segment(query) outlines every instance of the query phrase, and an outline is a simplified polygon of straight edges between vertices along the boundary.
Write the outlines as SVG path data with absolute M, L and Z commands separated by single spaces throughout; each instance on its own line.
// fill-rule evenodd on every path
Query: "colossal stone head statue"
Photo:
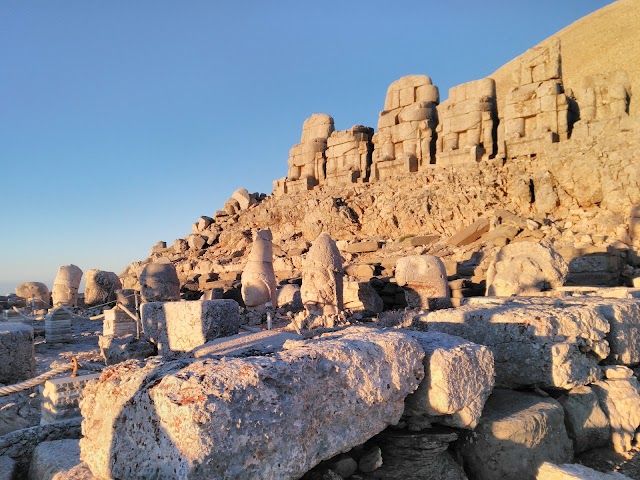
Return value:
M 303 269 L 301 296 L 303 304 L 309 314 L 320 315 L 334 315 L 343 310 L 343 278 L 342 259 L 335 243 L 327 233 L 321 233 L 313 243 L 307 254 Z
M 143 269 L 140 276 L 141 296 L 143 302 L 174 301 L 180 300 L 180 282 L 175 268 L 172 263 L 161 263 L 148 263 Z
M 563 258 L 548 245 L 535 242 L 516 242 L 502 248 L 491 263 L 487 272 L 487 296 L 502 296 L 527 295 L 559 287 L 563 285 L 568 272 L 568 267 Z
M 254 238 L 252 249 L 248 257 L 248 261 L 242 274 L 242 286 L 241 291 L 244 303 L 247 307 L 252 308 L 261 306 L 270 301 L 274 307 L 276 304 L 276 291 L 277 285 L 272 262 L 272 235 L 270 229 L 264 229 L 257 232 Z
M 16 286 L 16 295 L 21 298 L 25 299 L 27 306 L 33 300 L 34 304 L 34 308 L 39 309 L 48 308 L 50 304 L 51 295 L 48 288 L 44 283 L 38 282 L 26 282 Z
M 450 307 L 450 298 L 446 270 L 440 258 L 432 255 L 413 255 L 400 258 L 397 262 L 395 275 L 398 285 L 405 287 L 405 297 L 410 308 L 418 308 L 427 310 Z
M 123 288 L 117 274 L 113 272 L 103 271 L 95 269 L 91 269 L 86 274 L 86 284 L 84 296 L 84 301 L 87 306 L 92 306 L 105 303 L 116 299 L 116 290 Z
M 83 273 L 81 269 L 73 264 L 59 267 L 52 291 L 53 307 L 57 307 L 62 305 L 67 306 L 77 306 L 78 291 L 81 281 Z

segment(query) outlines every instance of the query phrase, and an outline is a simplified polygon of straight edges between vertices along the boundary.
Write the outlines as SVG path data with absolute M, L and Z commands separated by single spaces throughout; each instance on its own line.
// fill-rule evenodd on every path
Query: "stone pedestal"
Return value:
M 87 383 L 100 377 L 100 372 L 96 374 L 64 377 L 52 379 L 47 381 L 40 387 L 40 391 L 42 399 L 41 410 L 42 410 L 41 425 L 47 424 L 66 419 L 80 416 L 79 400 L 81 400 L 83 390 Z
M 32 378 L 35 374 L 35 361 L 33 339 L 33 329 L 29 326 L 18 323 L 8 322 L 2 322 L 0 325 L 0 383 L 7 385 L 11 385 Z
M 45 318 L 45 339 L 46 343 L 64 343 L 71 342 L 72 338 L 71 323 L 72 318 L 71 315 L 61 308 L 56 308 L 49 311 Z

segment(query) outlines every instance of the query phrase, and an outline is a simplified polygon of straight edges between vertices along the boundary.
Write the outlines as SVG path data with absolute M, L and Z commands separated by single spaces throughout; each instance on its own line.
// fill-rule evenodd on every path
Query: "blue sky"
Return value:
M 57 1 L 3 0 L 0 4 L 0 256 L 0 293 L 8 293 L 23 281 L 43 281 L 51 287 L 59 265 L 74 263 L 85 271 L 93 267 L 120 273 L 130 262 L 146 258 L 153 243 L 185 236 L 199 215 L 213 215 L 237 187 L 271 194 L 273 180 L 286 175 L 289 148 L 299 141 L 303 120 L 313 113 L 324 112 L 334 117 L 337 130 L 360 124 L 375 127 L 389 83 L 407 74 L 429 74 L 445 99 L 451 86 L 486 76 L 517 55 L 581 17 L 612 2 L 603 0 L 472 1 L 322 2 L 286 1 L 261 2 L 167 1 L 163 0 Z

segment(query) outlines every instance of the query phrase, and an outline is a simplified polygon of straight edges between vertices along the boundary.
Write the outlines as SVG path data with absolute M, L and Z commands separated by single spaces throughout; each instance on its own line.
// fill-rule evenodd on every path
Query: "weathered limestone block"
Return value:
M 6 322 L 0 322 L 0 362 L 0 383 L 9 385 L 23 381 L 32 378 L 35 374 L 35 357 L 33 339 L 33 331 L 32 327 L 20 323 Z
M 30 306 L 32 301 L 34 309 L 40 309 L 49 308 L 50 305 L 51 295 L 48 288 L 44 283 L 38 282 L 26 282 L 16 286 L 16 295 L 21 298 L 25 299 L 26 304 Z
M 495 375 L 493 355 L 487 347 L 469 342 L 462 338 L 440 333 L 424 332 L 412 332 L 414 337 L 425 351 L 424 365 L 425 369 L 425 377 L 416 391 L 405 398 L 405 416 L 429 416 L 433 422 L 460 428 L 473 429 L 477 426 L 483 407 L 493 388 L 495 381 Z
M 277 284 L 273 264 L 273 256 L 272 235 L 270 229 L 264 229 L 257 232 L 255 236 L 252 248 L 245 267 L 242 273 L 242 286 L 241 291 L 243 300 L 246 306 L 250 308 L 261 307 L 270 302 L 274 307 L 277 302 L 276 294 Z
M 591 388 L 587 386 L 580 386 L 572 389 L 558 399 L 564 408 L 565 416 L 565 423 L 568 435 L 572 439 L 575 453 L 580 453 L 595 448 L 605 446 L 610 440 L 610 427 L 608 419 L 600 407 L 598 398 Z
M 64 440 L 57 440 L 40 443 L 34 450 L 28 476 L 29 480 L 64 480 L 66 472 L 80 463 L 80 453 L 79 440 L 73 439 L 68 439 Z
M 609 331 L 606 336 L 609 352 L 604 363 L 619 365 L 634 365 L 640 362 L 640 303 L 635 299 L 628 298 L 604 297 L 604 293 L 619 293 L 610 288 L 611 292 L 604 292 L 596 296 L 582 297 L 578 296 L 564 297 L 560 300 L 552 297 L 538 297 L 500 298 L 478 297 L 465 299 L 467 305 L 485 306 L 512 305 L 514 301 L 517 303 L 534 304 L 541 308 L 547 308 L 552 309 L 570 307 L 593 312 L 609 325 Z M 600 359 L 604 351 L 597 355 Z
M 631 450 L 636 429 L 640 426 L 640 385 L 634 376 L 628 379 L 608 380 L 603 380 L 592 385 L 593 390 L 598 397 L 601 406 L 608 418 L 611 428 L 611 441 L 616 452 L 623 453 Z
M 538 470 L 535 480 L 630 480 L 628 477 L 617 472 L 606 473 L 600 472 L 579 464 L 568 464 L 556 465 L 549 462 L 544 462 Z
M 635 299 L 610 299 L 593 297 L 582 301 L 574 300 L 578 304 L 591 305 L 606 318 L 610 325 L 610 331 L 607 337 L 610 347 L 611 353 L 605 362 L 612 364 L 633 365 L 640 362 L 640 303 Z
M 495 80 L 487 78 L 450 88 L 448 99 L 437 107 L 438 115 L 437 164 L 453 164 L 478 161 L 482 159 L 487 159 L 495 154 L 497 150 L 497 108 Z
M 83 273 L 81 269 L 72 264 L 60 267 L 54 282 L 53 288 L 51 293 L 54 307 L 62 305 L 67 306 L 77 306 L 78 291 Z
M 378 251 L 380 248 L 380 242 L 377 240 L 367 240 L 369 241 L 364 241 L 352 243 L 349 244 L 344 247 L 344 251 L 348 253 L 365 253 Z
M 45 341 L 48 343 L 66 343 L 72 341 L 72 332 L 71 327 L 72 317 L 68 312 L 61 308 L 54 308 L 45 316 Z
M 533 294 L 562 286 L 568 273 L 569 269 L 563 258 L 552 247 L 536 242 L 518 242 L 507 245 L 499 250 L 494 260 L 490 263 L 487 273 L 487 296 L 505 296 Z
M 136 321 L 131 318 L 128 314 L 119 308 L 114 308 L 112 309 L 104 310 L 103 331 L 103 336 L 116 336 L 137 335 L 137 326 Z
M 42 442 L 63 439 L 79 439 L 81 432 L 79 417 L 71 419 L 44 425 L 39 425 L 12 432 L 4 436 L 0 437 L 0 455 L 10 457 L 16 461 L 19 471 L 27 471 L 35 447 Z
M 510 301 L 498 299 L 492 303 L 492 299 L 482 298 L 485 304 L 470 304 L 455 309 L 439 310 L 419 317 L 419 324 L 424 321 L 429 331 L 438 331 L 462 337 L 477 344 L 485 345 L 491 349 L 495 357 L 496 385 L 510 388 L 535 385 L 545 387 L 567 389 L 596 382 L 602 375 L 597 363 L 609 356 L 609 347 L 606 337 L 610 324 L 596 308 L 586 308 L 582 305 L 567 303 L 557 300 L 551 304 L 534 300 L 528 301 L 526 297 L 516 298 Z
M 343 287 L 343 304 L 344 308 L 356 312 L 367 312 L 372 314 L 376 314 L 382 312 L 384 308 L 384 304 L 382 299 L 368 281 L 367 282 L 345 281 Z
M 334 241 L 327 233 L 322 233 L 315 239 L 304 260 L 301 294 L 303 305 L 309 314 L 318 315 L 334 315 L 343 310 L 343 282 L 342 259 Z
M 483 234 L 489 231 L 490 223 L 487 218 L 481 218 L 470 225 L 464 228 L 452 236 L 447 240 L 447 244 L 453 246 L 464 246 L 472 243 L 481 238 Z
M 426 310 L 432 310 L 451 307 L 451 303 L 446 271 L 443 263 L 438 257 L 429 255 L 414 255 L 400 258 L 397 262 L 395 270 L 395 276 L 398 285 L 403 286 L 408 307 Z
M 42 414 L 41 421 L 42 425 L 55 422 L 66 419 L 80 416 L 79 402 L 82 397 L 84 387 L 90 382 L 99 378 L 100 374 L 81 375 L 74 377 L 61 377 L 48 380 L 40 388 L 40 392 L 42 400 L 41 407 Z
M 324 179 L 326 168 L 325 150 L 327 149 L 327 140 L 334 130 L 334 122 L 332 117 L 326 114 L 314 114 L 305 120 L 300 143 L 291 148 L 288 162 L 289 168 L 287 179 L 283 181 L 282 187 L 283 193 L 311 190 Z M 274 182 L 274 189 L 278 189 Z
M 348 130 L 340 131 L 334 131 L 327 140 L 326 159 L 326 171 L 325 184 L 330 185 L 337 185 L 347 183 L 361 183 L 369 180 L 371 160 L 373 149 L 372 137 L 374 133 L 373 128 L 357 125 Z
M 461 446 L 460 450 L 468 471 L 474 472 L 474 478 L 480 480 L 502 479 L 507 480 L 535 480 L 538 468 L 543 462 L 566 463 L 573 459 L 573 450 L 564 425 L 564 416 L 562 406 L 551 398 L 543 398 L 530 394 L 501 389 L 496 389 L 486 403 L 482 419 L 475 431 Z
M 209 360 L 181 360 L 165 363 L 156 357 L 144 363 L 131 361 L 111 368 L 97 382 L 87 387 L 81 407 L 84 419 L 81 457 L 98 478 L 202 479 L 206 478 L 245 479 L 297 479 L 317 464 L 366 441 L 389 425 L 399 422 L 404 406 L 404 397 L 415 389 L 423 376 L 422 350 L 413 338 L 398 332 L 382 332 L 362 327 L 353 327 L 338 333 L 307 341 L 286 342 L 284 351 L 267 356 Z
M 143 269 L 140 275 L 141 297 L 143 302 L 151 302 L 176 301 L 180 299 L 180 282 L 174 265 L 170 263 L 148 263 Z
M 134 334 L 124 336 L 102 335 L 98 337 L 98 346 L 100 349 L 100 355 L 104 360 L 106 365 L 111 365 L 131 359 L 144 359 L 158 354 L 157 350 L 157 346 L 153 343 L 143 338 L 138 340 Z
M 115 291 L 122 288 L 120 280 L 117 273 L 92 269 L 86 273 L 86 283 L 84 295 L 84 301 L 86 306 L 93 306 L 110 302 L 116 299 Z
M 419 171 L 422 167 L 434 162 L 437 115 L 436 105 L 439 101 L 439 93 L 429 77 L 424 75 L 410 75 L 393 82 L 388 88 L 385 103 L 385 108 L 380 115 L 378 125 L 378 133 L 373 136 L 374 151 L 372 156 L 371 181 L 377 181 L 387 177 Z
M 457 480 L 468 480 L 461 466 L 455 462 L 447 451 L 448 445 L 456 440 L 457 434 L 452 431 L 443 432 L 436 429 L 417 432 L 411 432 L 388 429 L 371 440 L 382 447 L 382 466 L 364 477 L 368 480 L 397 480 L 420 479 Z
M 178 302 L 153 302 L 140 305 L 145 337 L 157 345 L 159 354 L 163 355 L 172 352 L 187 352 L 215 338 L 237 334 L 240 325 L 239 308 L 237 301 L 224 299 L 226 300 L 213 300 Z
M 559 39 L 531 49 L 521 57 L 519 67 L 513 76 L 517 86 L 507 93 L 506 104 L 504 109 L 505 137 L 508 158 L 536 154 L 544 150 L 544 144 L 567 139 L 569 130 L 569 104 L 562 85 L 560 44 Z

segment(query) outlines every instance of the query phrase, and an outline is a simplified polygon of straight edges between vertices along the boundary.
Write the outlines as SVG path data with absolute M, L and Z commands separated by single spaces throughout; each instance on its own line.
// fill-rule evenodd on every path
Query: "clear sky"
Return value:
M 406 74 L 429 74 L 445 99 L 451 86 L 487 76 L 509 60 L 579 18 L 612 2 L 608 0 L 539 0 L 535 2 L 506 0 L 388 1 L 262 1 L 70 0 L 1 0 L 0 11 L 0 293 L 10 292 L 22 281 L 43 281 L 51 287 L 59 265 L 74 263 L 85 271 L 95 267 L 120 273 L 130 262 L 146 258 L 153 243 L 185 236 L 199 215 L 213 215 L 238 187 L 271 194 L 273 180 L 286 175 L 288 150 L 299 141 L 303 119 L 319 111 L 333 115 L 337 130 L 360 124 L 375 127 L 388 84 Z

